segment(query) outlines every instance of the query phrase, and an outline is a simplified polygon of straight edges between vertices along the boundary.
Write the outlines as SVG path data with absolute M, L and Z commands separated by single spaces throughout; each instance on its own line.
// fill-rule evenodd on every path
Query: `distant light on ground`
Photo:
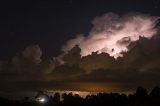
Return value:
M 38 101 L 42 103 L 46 102 L 46 99 L 44 98 L 40 98 Z
M 35 99 L 36 101 L 40 103 L 44 103 L 48 102 L 48 97 L 45 95 L 41 95 Z
M 37 95 L 35 97 L 35 101 L 39 102 L 40 103 L 44 103 L 48 102 L 49 98 L 47 94 L 43 91 L 39 91 Z
M 88 95 L 96 94 L 95 95 L 100 92 L 93 92 L 83 91 L 79 91 L 65 90 L 48 90 L 47 92 L 49 93 L 46 93 L 50 96 L 52 96 L 56 93 L 59 93 L 61 97 L 61 101 L 62 99 L 62 94 L 66 93 L 67 94 L 72 93 L 73 95 L 77 94 L 81 97 L 84 98 Z

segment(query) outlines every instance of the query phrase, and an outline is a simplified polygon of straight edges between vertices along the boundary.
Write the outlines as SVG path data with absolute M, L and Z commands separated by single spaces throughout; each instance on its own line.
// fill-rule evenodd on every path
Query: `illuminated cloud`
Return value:
M 88 37 L 81 35 L 69 41 L 63 48 L 64 54 L 60 56 L 64 63 L 60 64 L 56 59 L 42 59 L 42 53 L 41 48 L 37 45 L 28 46 L 20 53 L 8 60 L 0 61 L 0 83 L 3 85 L 0 89 L 0 93 L 9 97 L 15 95 L 19 96 L 23 96 L 34 92 L 40 90 L 71 90 L 94 91 L 131 91 L 139 85 L 144 86 L 149 88 L 156 85 L 160 86 L 159 84 L 160 70 L 160 55 L 160 34 L 159 30 L 155 26 L 157 18 L 148 15 L 140 14 L 130 14 L 122 16 L 117 15 L 112 13 L 110 13 L 101 17 L 97 17 L 93 22 L 93 27 Z M 127 51 L 129 52 L 120 53 L 123 51 Z M 123 55 L 123 57 L 116 58 L 118 57 Z
M 98 52 L 99 54 L 105 52 L 103 53 L 107 53 L 115 58 L 123 56 L 122 52 L 127 52 L 128 50 L 127 46 L 132 42 L 139 40 L 139 37 L 142 36 L 149 39 L 154 36 L 157 32 L 157 29 L 155 28 L 158 17 L 148 15 L 144 14 L 136 13 L 128 14 L 121 16 L 118 15 L 114 13 L 107 13 L 102 16 L 98 17 L 95 18 L 92 23 L 93 25 L 93 27 L 90 32 L 88 36 L 79 35 L 75 38 L 68 41 L 62 48 L 62 50 L 66 53 L 70 50 L 76 45 L 80 45 L 79 46 L 81 49 L 81 56 L 86 56 L 92 54 L 92 52 Z

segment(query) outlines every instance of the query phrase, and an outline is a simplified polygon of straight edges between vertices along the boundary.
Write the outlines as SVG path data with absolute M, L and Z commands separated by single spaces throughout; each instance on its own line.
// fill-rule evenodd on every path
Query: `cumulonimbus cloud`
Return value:
M 95 18 L 92 23 L 93 25 L 93 27 L 90 32 L 88 36 L 80 35 L 79 35 L 75 38 L 70 40 L 62 47 L 62 51 L 63 51 L 66 53 L 70 50 L 76 45 L 80 45 L 79 46 L 81 49 L 81 56 L 86 56 L 92 54 L 92 52 L 98 52 L 99 54 L 105 52 L 103 53 L 108 53 L 109 55 L 115 57 L 113 58 L 121 57 L 123 56 L 122 52 L 127 52 L 128 50 L 128 45 L 132 42 L 139 40 L 140 36 L 150 39 L 152 37 L 157 33 L 156 24 L 159 17 L 147 15 L 148 14 L 134 13 L 126 14 L 121 16 L 114 13 L 107 13 L 102 16 L 98 17 Z

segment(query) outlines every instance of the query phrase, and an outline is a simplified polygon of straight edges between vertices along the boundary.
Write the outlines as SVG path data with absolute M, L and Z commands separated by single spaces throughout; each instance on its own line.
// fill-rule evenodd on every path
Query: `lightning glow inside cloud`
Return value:
M 90 32 L 88 36 L 80 35 L 79 35 L 75 38 L 68 41 L 62 48 L 62 50 L 66 53 L 70 50 L 76 45 L 80 45 L 79 46 L 81 49 L 81 56 L 86 56 L 92 54 L 92 52 L 96 52 L 100 53 L 104 52 L 109 54 L 109 55 L 115 57 L 113 58 L 121 57 L 123 56 L 122 52 L 127 52 L 128 50 L 128 45 L 132 42 L 139 40 L 140 36 L 143 37 L 150 39 L 152 37 L 157 33 L 157 29 L 155 28 L 157 20 L 159 19 L 159 17 L 147 15 L 146 14 L 134 13 L 126 14 L 122 16 L 120 16 L 114 13 L 107 13 L 102 16 L 98 17 L 95 18 L 92 23 L 93 25 L 93 27 Z

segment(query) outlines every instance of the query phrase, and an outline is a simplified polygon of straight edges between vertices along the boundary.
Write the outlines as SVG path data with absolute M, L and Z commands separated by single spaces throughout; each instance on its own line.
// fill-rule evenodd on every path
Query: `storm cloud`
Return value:
M 139 40 L 139 37 L 142 36 L 149 39 L 157 33 L 157 29 L 155 28 L 157 21 L 159 17 L 147 15 L 148 14 L 132 13 L 127 14 L 123 15 L 119 15 L 114 13 L 109 13 L 105 14 L 103 16 L 97 17 L 92 21 L 93 26 L 88 36 L 84 35 L 79 35 L 75 38 L 68 41 L 62 48 L 63 51 L 66 52 L 73 48 L 75 45 L 79 45 L 79 46 L 81 49 L 81 56 L 86 56 L 92 54 L 92 52 L 105 53 L 107 53 L 115 58 L 123 56 L 122 52 L 127 52 L 128 50 L 127 46 L 132 42 Z
M 27 47 L 20 53 L 8 60 L 0 61 L 0 83 L 3 85 L 0 89 L 2 95 L 11 97 L 13 95 L 21 96 L 25 94 L 29 94 L 39 90 L 72 90 L 95 91 L 104 91 L 108 92 L 110 91 L 127 92 L 131 91 L 139 85 L 151 88 L 156 85 L 160 86 L 159 84 L 160 78 L 160 39 L 160 35 L 158 27 L 156 27 L 156 23 L 157 17 L 152 16 L 138 13 L 134 14 L 128 14 L 123 16 L 119 16 L 113 13 L 108 13 L 103 16 L 95 18 L 93 22 L 93 27 L 90 33 L 87 37 L 80 35 L 74 39 L 70 40 L 63 48 L 63 54 L 60 59 L 64 64 L 60 64 L 58 59 L 57 61 L 55 57 L 48 59 L 42 59 L 43 52 L 38 45 L 32 45 Z

